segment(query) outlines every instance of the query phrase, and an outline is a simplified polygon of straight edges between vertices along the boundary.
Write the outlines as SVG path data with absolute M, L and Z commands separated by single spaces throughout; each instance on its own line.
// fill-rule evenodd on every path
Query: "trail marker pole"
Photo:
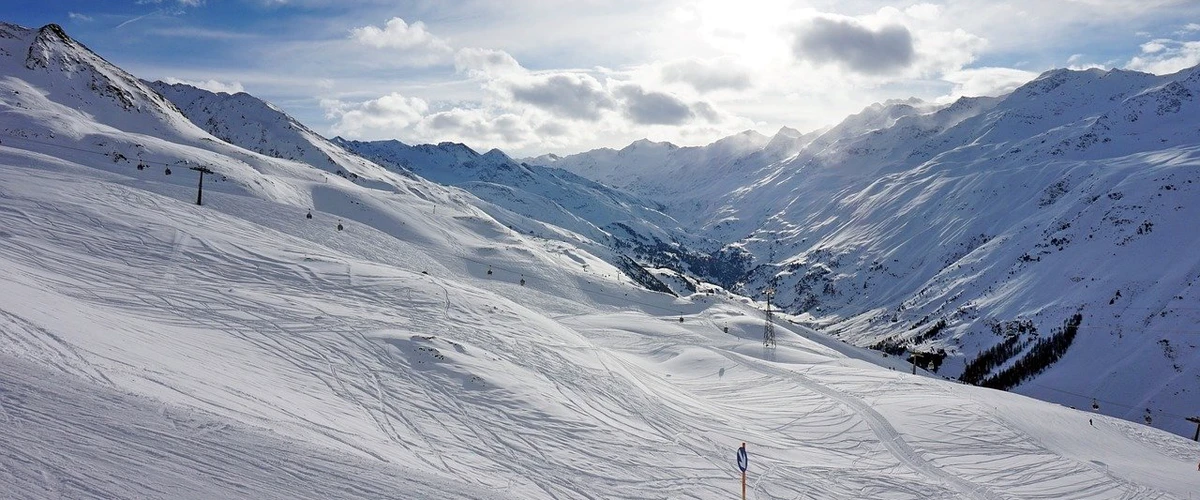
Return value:
M 190 167 L 191 170 L 199 171 L 199 180 L 197 196 L 196 203 L 198 205 L 202 205 L 202 194 L 204 173 L 212 174 L 213 172 L 205 166 L 199 166 L 195 167 Z
M 748 457 L 746 449 L 746 444 L 743 442 L 741 446 L 737 451 L 737 464 L 742 473 L 741 482 L 742 500 L 746 500 L 746 473 L 748 466 Z

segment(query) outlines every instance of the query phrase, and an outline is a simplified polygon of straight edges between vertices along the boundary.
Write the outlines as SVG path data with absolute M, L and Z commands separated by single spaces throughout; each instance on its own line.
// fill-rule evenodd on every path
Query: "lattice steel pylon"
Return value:
M 776 287 L 777 275 L 773 275 L 764 293 L 766 299 L 765 320 L 763 341 L 764 349 L 776 347 L 776 340 L 774 324 L 774 314 L 771 308 L 772 299 L 776 291 Z M 776 251 L 777 241 L 773 239 L 771 243 L 769 262 L 774 266 L 776 259 Z M 773 238 L 776 235 L 772 234 Z
M 776 290 L 772 287 L 763 291 L 766 298 L 765 321 L 764 333 L 763 340 L 764 348 L 774 348 L 776 345 L 776 339 L 775 334 L 773 312 L 771 308 L 771 300 Z

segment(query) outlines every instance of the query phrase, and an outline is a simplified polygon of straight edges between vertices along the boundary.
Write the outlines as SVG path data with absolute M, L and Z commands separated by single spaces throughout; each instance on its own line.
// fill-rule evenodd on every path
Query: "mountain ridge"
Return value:
M 702 213 L 684 223 L 700 226 L 706 236 L 749 252 L 757 266 L 739 279 L 738 291 L 756 296 L 772 282 L 779 289 L 778 306 L 861 346 L 895 344 L 911 350 L 950 352 L 943 373 L 958 377 L 968 362 L 1003 339 L 1007 323 L 1033 321 L 1045 335 L 1087 303 L 1076 348 L 1091 354 L 1071 354 L 1014 390 L 1081 407 L 1089 396 L 1121 403 L 1101 410 L 1137 420 L 1145 409 L 1178 415 L 1191 411 L 1177 398 L 1192 392 L 1200 361 L 1175 297 L 1196 303 L 1192 288 L 1200 263 L 1190 255 L 1154 250 L 1199 244 L 1187 228 L 1199 181 L 1194 122 L 1187 117 L 1199 115 L 1200 67 L 1161 76 L 1122 70 L 1050 70 L 1003 97 L 963 98 L 935 108 L 909 100 L 873 105 L 833 127 L 807 137 L 787 154 L 717 160 L 676 159 L 680 163 L 702 161 L 688 172 L 711 172 L 695 184 L 726 186 L 699 197 L 689 187 L 644 177 L 668 169 L 672 160 L 659 158 L 644 165 L 616 161 L 604 152 L 562 157 L 553 164 L 600 181 L 625 176 L 627 189 L 657 198 L 671 214 Z M 1138 289 L 1140 306 L 1166 315 L 1133 321 L 1104 310 L 1117 290 Z M 1144 385 L 1121 383 L 1116 368 L 1085 376 L 1089 356 L 1108 359 L 1111 366 L 1174 366 L 1166 372 L 1148 369 Z M 1077 271 L 1049 280 L 1044 262 L 1088 262 L 1090 267 L 1111 270 L 1105 275 Z M 1168 332 L 1142 342 L 1119 333 L 1130 329 Z M 1120 270 L 1125 262 L 1163 279 L 1157 283 Z M 739 177 L 722 167 L 742 162 L 752 174 Z M 921 334 L 940 318 L 949 324 L 930 338 Z M 1188 433 L 1188 425 L 1177 417 L 1170 427 Z M 1019 287 L 1023 279 L 1041 285 Z M 1044 292 L 1061 289 L 1059 298 Z

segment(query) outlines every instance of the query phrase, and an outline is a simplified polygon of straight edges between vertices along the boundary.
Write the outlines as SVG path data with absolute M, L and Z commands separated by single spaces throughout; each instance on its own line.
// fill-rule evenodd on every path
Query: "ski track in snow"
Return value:
M 930 478 L 936 483 L 945 483 L 955 490 L 955 496 L 962 498 L 972 498 L 992 500 L 1002 498 L 982 485 L 970 483 L 926 461 L 922 456 L 906 443 L 902 435 L 890 424 L 886 418 L 860 399 L 816 382 L 802 374 L 789 370 L 771 367 L 756 363 L 745 363 L 752 369 L 777 376 L 794 378 L 805 388 L 823 395 L 853 409 L 856 414 L 866 422 L 881 444 L 894 456 L 908 467 Z M 719 353 L 734 361 L 738 360 L 736 354 L 723 351 Z
M 203 209 L 118 183 L 73 183 L 66 175 L 0 166 L 0 267 L 9 278 L 0 284 L 0 357 L 21 358 L 80 381 L 59 395 L 22 371 L 25 361 L 0 364 L 6 390 L 2 414 L 6 436 L 22 436 L 3 447 L 14 474 L 0 477 L 0 485 L 31 498 L 46 496 L 174 498 L 228 496 L 273 498 L 388 497 L 392 488 L 412 488 L 416 499 L 442 492 L 440 477 L 454 478 L 467 498 L 484 491 L 514 498 L 722 498 L 737 488 L 731 454 L 741 440 L 751 443 L 754 498 L 1124 498 L 1171 498 L 1169 493 L 1088 462 L 1064 458 L 1027 436 L 1021 427 L 960 407 L 884 404 L 897 387 L 923 396 L 963 397 L 945 384 L 851 364 L 833 349 L 792 335 L 782 326 L 777 362 L 753 358 L 745 350 L 757 340 L 721 333 L 717 324 L 755 312 L 738 304 L 712 303 L 681 325 L 672 317 L 589 308 L 556 295 L 549 280 L 526 285 L 425 275 L 413 248 L 392 244 L 353 224 L 337 249 L 307 240 L 315 225 L 278 217 L 269 229 L 248 220 L 272 211 L 272 205 L 215 193 Z M 365 484 L 338 489 L 362 467 L 380 472 Z M 141 478 L 132 473 L 148 456 L 168 463 Z M 412 469 L 399 484 L 387 478 L 399 465 Z M 129 414 L 144 427 L 129 431 L 119 427 Z M 908 412 L 938 429 L 910 425 Z M 48 418 L 59 400 L 66 402 L 56 418 Z M 38 456 L 18 455 L 13 450 L 37 450 Z M 506 286 L 514 301 L 494 292 Z
M 264 430 L 231 423 L 226 419 L 189 409 L 173 407 L 57 374 L 37 364 L 0 354 L 0 486 L 5 498 L 22 499 L 59 498 L 96 499 L 170 498 L 179 499 L 242 498 L 282 499 L 375 498 L 501 498 L 491 491 L 465 488 L 448 478 L 418 473 L 414 470 L 334 452 L 284 438 Z

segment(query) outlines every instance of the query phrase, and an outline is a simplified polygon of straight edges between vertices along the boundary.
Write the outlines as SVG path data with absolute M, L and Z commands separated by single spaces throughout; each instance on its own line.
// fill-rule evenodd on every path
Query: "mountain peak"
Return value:
M 747 130 L 721 139 L 711 144 L 714 146 L 727 147 L 732 147 L 741 150 L 759 149 L 772 139 L 754 130 Z
M 48 37 L 54 37 L 65 42 L 72 40 L 65 32 L 61 26 L 57 24 L 52 23 L 44 26 L 38 30 L 39 37 L 45 36 Z
M 661 148 L 669 150 L 678 148 L 678 146 L 667 141 L 659 142 L 652 141 L 647 138 L 645 138 L 634 141 L 624 148 L 621 149 L 620 152 L 628 152 L 636 150 L 642 150 L 654 148 Z
M 69 47 L 73 49 L 74 42 L 58 24 L 49 24 L 39 29 L 29 49 L 25 64 L 28 69 L 48 68 L 53 60 L 59 60 L 64 67 L 72 66 L 83 62 L 79 54 L 75 54 L 73 50 L 63 50 Z
M 785 126 L 782 126 L 776 133 L 774 137 L 780 137 L 795 138 L 804 134 L 797 129 Z
M 512 161 L 512 158 L 498 148 L 494 148 L 481 155 L 485 158 L 490 160 L 506 162 Z
M 449 152 L 455 152 L 467 154 L 471 156 L 479 156 L 479 154 L 465 144 L 447 141 L 437 143 L 437 147 L 442 150 Z

